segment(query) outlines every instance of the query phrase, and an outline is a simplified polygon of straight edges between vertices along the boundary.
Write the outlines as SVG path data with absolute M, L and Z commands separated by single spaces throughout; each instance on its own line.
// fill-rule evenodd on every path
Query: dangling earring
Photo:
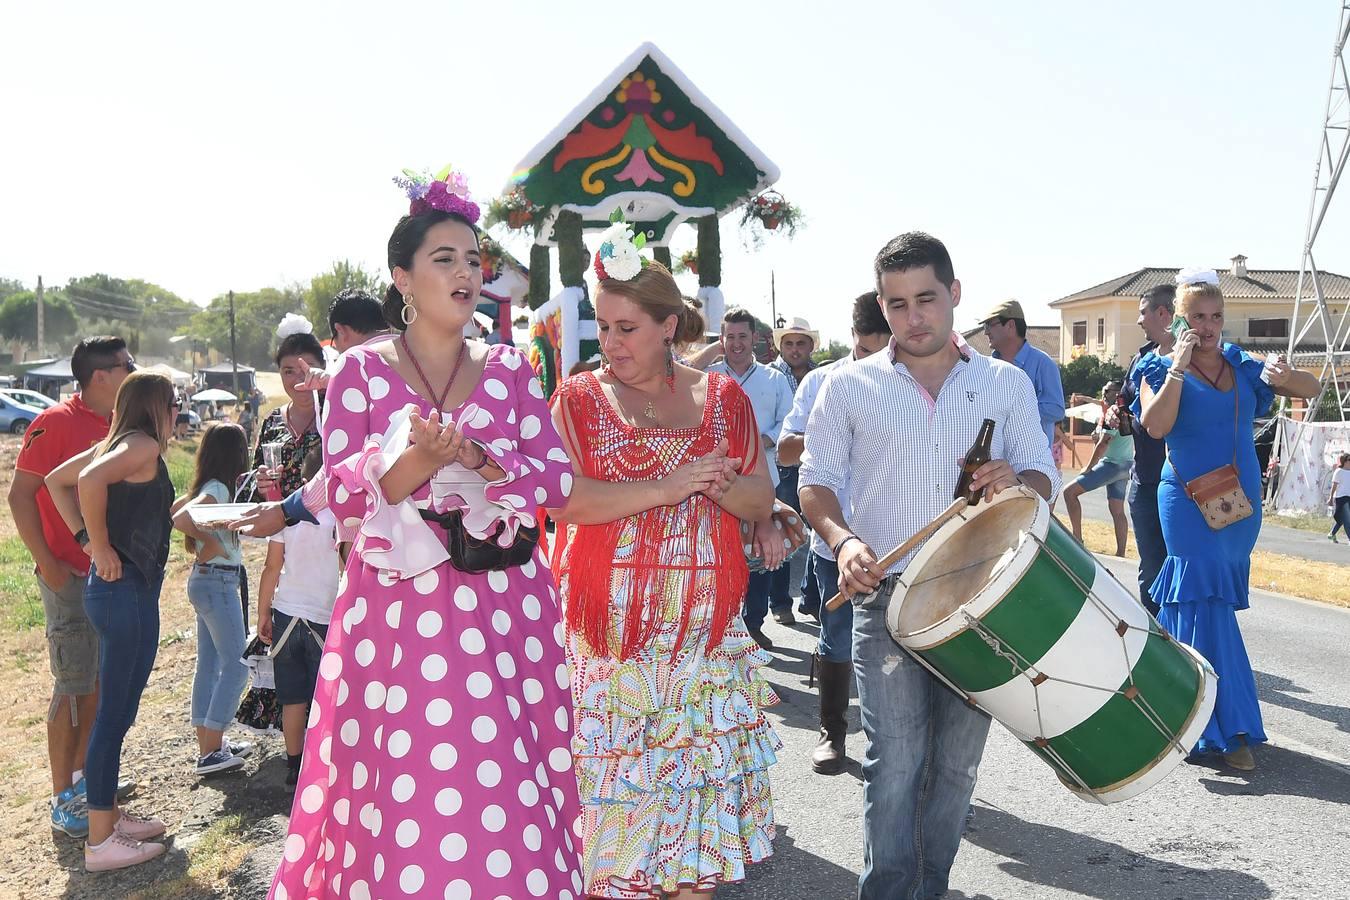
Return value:
M 411 302 L 413 298 L 411 294 L 404 296 L 404 305 L 400 313 L 400 317 L 405 327 L 411 326 L 417 317 L 417 310 L 412 306 Z
M 666 366 L 666 383 L 670 391 L 674 394 L 675 388 L 675 374 L 672 344 L 673 342 L 671 338 L 665 338 L 665 344 L 667 353 Z

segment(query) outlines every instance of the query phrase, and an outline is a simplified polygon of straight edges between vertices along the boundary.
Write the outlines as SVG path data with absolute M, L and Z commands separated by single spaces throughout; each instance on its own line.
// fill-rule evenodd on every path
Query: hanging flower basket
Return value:
M 515 185 L 488 204 L 485 222 L 489 228 L 501 224 L 512 230 L 522 230 L 533 226 L 539 218 L 542 209 L 527 198 L 523 185 Z
M 797 229 L 803 222 L 803 216 L 800 208 L 792 204 L 776 191 L 771 190 L 758 195 L 747 201 L 742 211 L 741 224 L 752 244 L 757 247 L 761 245 L 765 232 L 781 230 L 789 236 L 794 236 Z
M 682 254 L 676 262 L 674 269 L 676 274 L 691 273 L 697 275 L 699 270 L 698 259 L 698 255 L 696 250 L 688 250 Z

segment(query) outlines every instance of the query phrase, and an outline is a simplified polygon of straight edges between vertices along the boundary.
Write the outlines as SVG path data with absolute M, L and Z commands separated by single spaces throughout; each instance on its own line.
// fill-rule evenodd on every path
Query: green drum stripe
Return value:
M 1023 658 L 1034 665 L 1063 635 L 1080 613 L 1086 600 L 1084 592 L 1042 548 L 1026 572 L 1005 598 L 982 618 L 984 625 Z M 1014 677 L 1014 669 L 1009 661 L 995 654 L 979 635 L 968 628 L 939 645 L 917 652 L 955 684 L 970 693 L 993 689 Z M 1051 523 L 1046 544 L 1089 589 L 1094 583 L 1097 567 L 1095 560 L 1061 528 Z
M 1090 718 L 1064 733 L 1049 740 L 1050 747 L 1094 790 L 1105 789 L 1147 770 L 1167 749 L 1169 741 L 1135 703 L 1118 693 Z M 1171 736 L 1180 734 L 1203 689 L 1202 674 L 1191 659 L 1170 640 L 1153 633 L 1148 639 L 1133 672 L 1135 686 Z M 1077 784 L 1042 748 L 1028 741 L 1027 746 L 1059 772 L 1068 784 Z

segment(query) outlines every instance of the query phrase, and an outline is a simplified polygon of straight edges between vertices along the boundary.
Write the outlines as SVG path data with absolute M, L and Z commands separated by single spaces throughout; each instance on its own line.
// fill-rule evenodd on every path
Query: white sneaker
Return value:
M 222 748 L 238 758 L 245 759 L 252 755 L 255 746 L 252 742 L 231 740 L 227 738 L 223 742 Z
M 164 853 L 166 849 L 165 845 L 158 843 L 148 843 L 135 840 L 115 830 L 112 835 L 101 844 L 95 847 L 86 843 L 84 851 L 85 869 L 89 872 L 104 871 L 125 868 L 149 861 Z
M 141 817 L 122 810 L 114 827 L 118 833 L 135 841 L 146 841 L 163 835 L 167 831 L 164 823 L 158 819 Z

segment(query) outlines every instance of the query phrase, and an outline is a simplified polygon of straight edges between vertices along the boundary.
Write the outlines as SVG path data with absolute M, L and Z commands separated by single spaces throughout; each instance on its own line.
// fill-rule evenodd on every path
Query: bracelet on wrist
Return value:
M 840 551 L 849 541 L 860 540 L 855 534 L 849 534 L 836 543 L 832 550 L 832 555 L 837 559 Z
M 470 470 L 476 472 L 482 470 L 491 460 L 489 456 L 484 449 L 480 447 L 481 457 L 479 463 L 471 467 Z

